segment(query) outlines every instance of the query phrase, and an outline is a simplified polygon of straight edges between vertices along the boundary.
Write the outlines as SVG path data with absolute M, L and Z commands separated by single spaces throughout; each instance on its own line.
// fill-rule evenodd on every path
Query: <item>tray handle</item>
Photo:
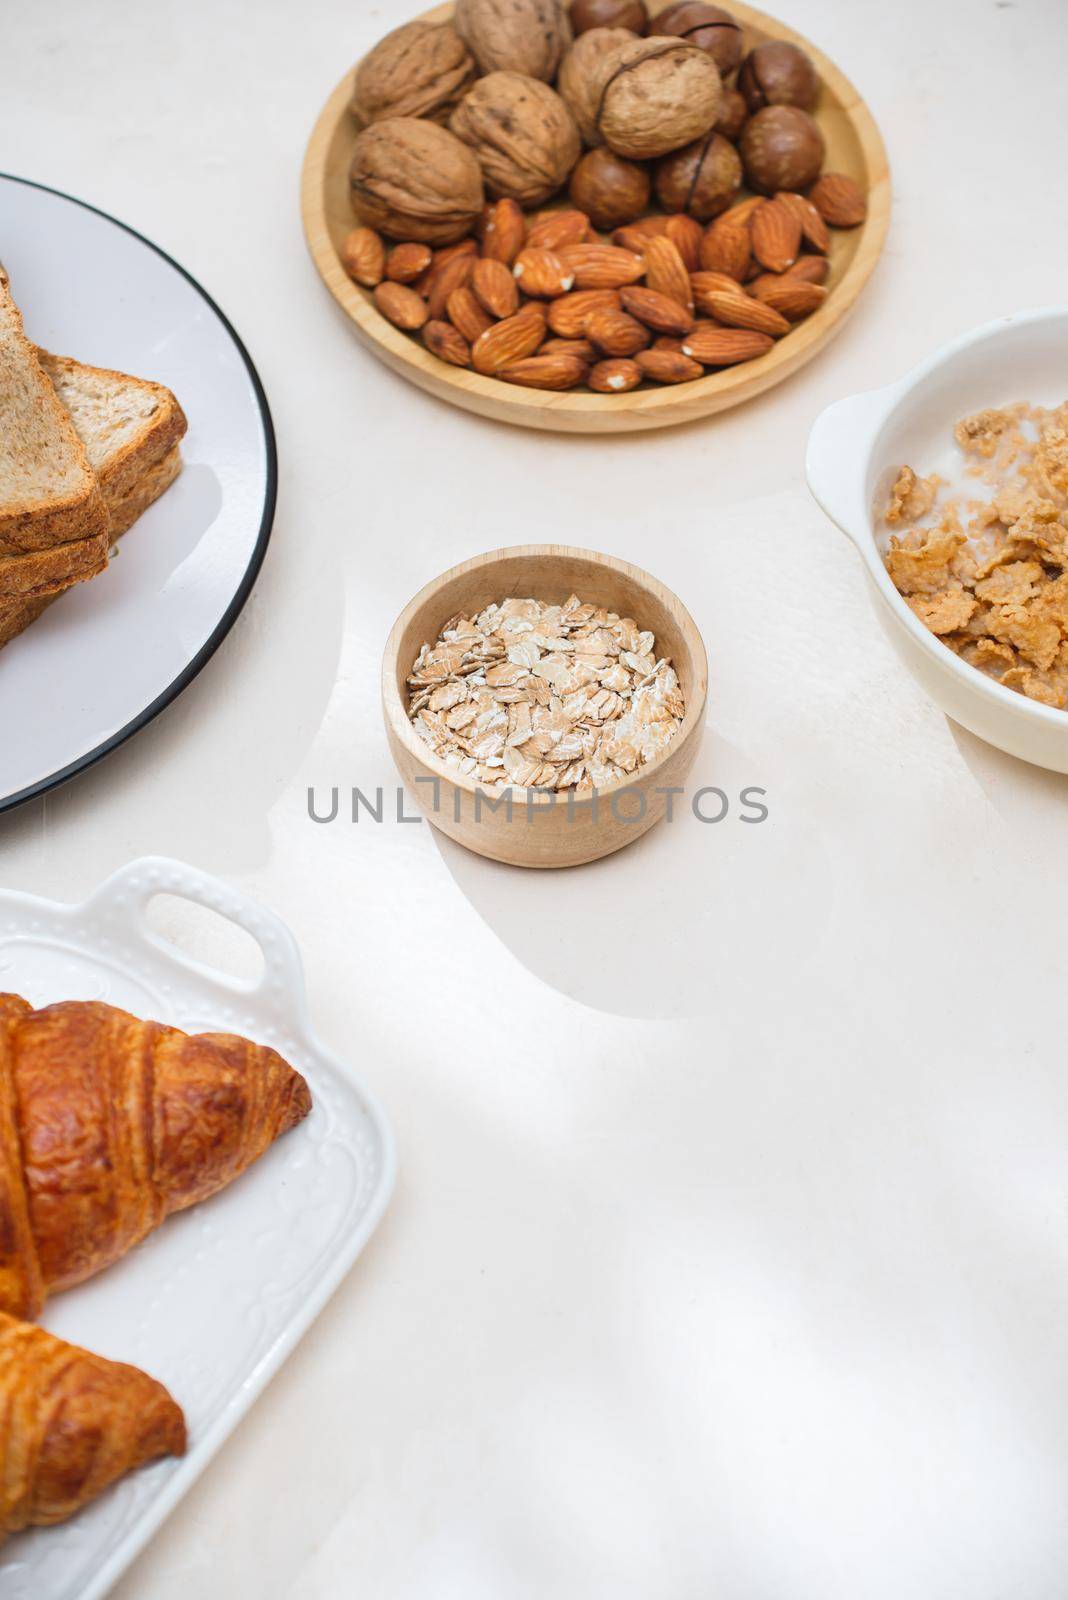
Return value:
M 303 969 L 299 950 L 291 932 L 274 913 L 221 880 L 187 864 L 169 858 L 150 856 L 127 863 L 98 886 L 88 902 L 97 917 L 118 923 L 125 932 L 133 931 L 144 943 L 220 987 L 245 997 L 264 996 L 278 990 L 304 1014 L 305 998 Z M 248 933 L 260 948 L 264 964 L 262 975 L 252 980 L 237 978 L 198 961 L 153 930 L 144 915 L 150 900 L 161 892 L 194 902 L 232 922 Z

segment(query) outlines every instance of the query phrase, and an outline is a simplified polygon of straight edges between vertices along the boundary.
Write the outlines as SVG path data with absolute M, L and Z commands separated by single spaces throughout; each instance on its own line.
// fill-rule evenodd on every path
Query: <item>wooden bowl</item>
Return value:
M 636 840 L 665 815 L 669 796 L 661 791 L 684 784 L 702 737 L 707 693 L 707 664 L 703 642 L 691 617 L 677 597 L 644 571 L 610 556 L 565 546 L 536 545 L 507 548 L 484 554 L 447 571 L 418 593 L 395 623 L 385 649 L 382 673 L 383 713 L 391 750 L 409 794 L 434 826 L 474 852 L 510 864 L 541 868 L 572 866 L 600 858 Z M 627 779 L 581 799 L 534 790 L 515 790 L 512 808 L 488 809 L 486 801 L 500 801 L 502 791 L 459 775 L 432 752 L 409 722 L 406 680 L 422 644 L 437 640 L 442 623 L 459 611 L 472 616 L 489 604 L 511 595 L 561 604 L 571 594 L 632 618 L 655 635 L 657 654 L 669 656 L 680 680 L 686 707 L 683 725 L 662 753 Z
M 777 384 L 811 359 L 838 331 L 870 275 L 883 246 L 889 220 L 890 190 L 886 153 L 874 119 L 854 88 L 826 56 L 793 30 L 747 5 L 730 3 L 730 10 L 744 27 L 748 48 L 771 39 L 793 41 L 809 53 L 823 81 L 817 117 L 827 145 L 826 170 L 849 173 L 868 195 L 868 216 L 860 228 L 832 232 L 830 292 L 822 307 L 780 340 L 765 357 L 677 386 L 647 385 L 623 395 L 603 396 L 580 390 L 559 393 L 523 388 L 444 363 L 410 335 L 395 329 L 376 309 L 370 295 L 347 276 L 339 256 L 340 245 L 355 223 L 349 199 L 348 175 L 357 131 L 350 109 L 354 67 L 345 74 L 320 113 L 305 154 L 301 198 L 304 229 L 312 259 L 331 293 L 349 316 L 362 340 L 395 371 L 443 400 L 492 419 L 546 430 L 590 433 L 639 431 L 689 421 L 732 407 Z M 452 16 L 451 3 L 424 13 L 422 20 L 441 21 Z M 652 0 L 650 11 L 657 12 L 664 0 Z

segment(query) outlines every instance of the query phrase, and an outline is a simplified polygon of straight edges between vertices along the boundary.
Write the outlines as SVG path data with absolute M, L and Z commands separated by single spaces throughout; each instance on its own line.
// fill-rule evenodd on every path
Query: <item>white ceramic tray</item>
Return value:
M 176 861 L 148 857 L 122 868 L 80 906 L 0 891 L 0 990 L 20 992 L 36 1005 L 63 999 L 100 999 L 188 1030 L 238 1031 L 275 1048 L 306 1076 L 314 1098 L 313 1112 L 226 1191 L 166 1223 L 125 1259 L 83 1286 L 49 1302 L 42 1320 L 54 1332 L 114 1359 L 134 1362 L 165 1383 L 186 1412 L 191 1446 L 184 1460 L 162 1462 L 130 1476 L 66 1525 L 15 1536 L 0 1551 L 0 1600 L 100 1600 L 181 1498 L 301 1337 L 359 1254 L 383 1212 L 394 1180 L 393 1137 L 379 1107 L 350 1070 L 318 1044 L 308 1019 L 300 957 L 291 934 L 273 914 L 222 883 Z M 151 928 L 144 914 L 153 896 L 163 892 L 188 898 L 234 921 L 257 941 L 265 959 L 262 978 L 242 982 L 195 963 Z

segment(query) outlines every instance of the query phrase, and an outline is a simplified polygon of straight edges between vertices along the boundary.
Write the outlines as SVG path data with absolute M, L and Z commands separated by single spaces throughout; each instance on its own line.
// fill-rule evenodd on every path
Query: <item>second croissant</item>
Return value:
M 64 1002 L 35 1011 L 23 997 L 0 994 L 0 1312 L 27 1319 L 36 1318 L 49 1294 L 75 1285 L 114 1262 L 172 1213 L 194 1204 L 223 1188 L 311 1110 L 307 1082 L 275 1051 L 230 1034 L 188 1034 L 99 1002 Z

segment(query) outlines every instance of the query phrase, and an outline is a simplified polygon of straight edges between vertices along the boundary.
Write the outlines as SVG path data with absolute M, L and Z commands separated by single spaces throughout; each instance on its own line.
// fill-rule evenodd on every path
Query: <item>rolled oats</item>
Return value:
M 561 605 L 514 597 L 486 607 L 475 619 L 455 615 L 444 626 L 435 645 L 422 645 L 408 678 L 409 715 L 415 731 L 447 766 L 484 784 L 585 792 L 622 780 L 659 754 L 679 730 L 685 713 L 684 696 L 669 658 L 657 655 L 655 636 L 630 619 L 571 597 Z

